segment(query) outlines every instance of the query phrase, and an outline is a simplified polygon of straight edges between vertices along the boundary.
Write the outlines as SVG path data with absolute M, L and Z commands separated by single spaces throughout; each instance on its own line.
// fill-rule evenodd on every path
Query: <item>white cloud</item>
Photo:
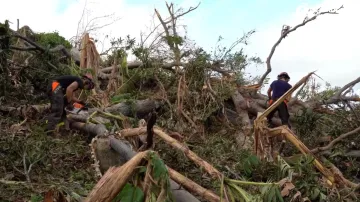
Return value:
M 360 30 L 355 19 L 360 19 L 360 14 L 357 9 L 360 8 L 360 2 L 356 0 L 337 1 L 335 0 L 324 0 L 321 4 L 310 7 L 315 10 L 320 7 L 324 11 L 334 8 L 339 8 L 343 2 L 344 8 L 340 10 L 338 15 L 324 15 L 320 16 L 314 21 L 310 22 L 297 30 L 284 39 L 277 48 L 272 59 L 272 71 L 270 75 L 271 79 L 275 79 L 277 74 L 284 71 L 288 72 L 292 79 L 291 83 L 295 84 L 300 79 L 308 73 L 317 69 L 317 74 L 325 80 L 333 85 L 341 86 L 352 80 L 360 76 L 360 62 L 358 58 L 360 58 Z M 280 35 L 281 28 L 283 24 L 294 26 L 302 22 L 309 8 L 309 5 L 301 5 L 292 15 L 280 22 L 269 22 L 267 26 L 257 28 L 258 32 L 251 39 L 251 45 L 245 48 L 249 52 L 256 53 L 265 61 L 271 48 Z M 265 71 L 266 67 L 265 65 L 255 69 L 248 70 L 248 72 L 260 74 Z M 355 87 L 359 88 L 360 84 Z M 318 78 L 317 81 L 322 82 Z
M 324 15 L 293 32 L 279 45 L 272 59 L 273 70 L 269 77 L 274 78 L 278 72 L 287 71 L 292 78 L 291 83 L 294 83 L 309 72 L 315 70 L 324 80 L 336 85 L 341 85 L 359 76 L 360 59 L 360 30 L 357 25 L 357 19 L 360 19 L 360 13 L 356 11 L 360 6 L 360 1 L 356 0 L 324 0 L 321 4 L 311 7 L 315 9 L 322 6 L 322 10 L 339 7 L 342 2 L 345 8 L 341 10 L 339 15 Z M 20 25 L 29 25 L 34 31 L 44 32 L 57 30 L 68 39 L 76 34 L 77 24 L 82 12 L 85 0 L 73 1 L 63 13 L 57 13 L 60 0 L 37 0 L 31 1 L 15 0 L 7 2 L 7 8 L 0 13 L 0 20 L 8 19 L 14 23 L 11 27 L 16 28 L 16 19 L 20 19 Z M 138 37 L 141 30 L 146 31 L 146 26 L 149 26 L 155 7 L 159 9 L 162 15 L 167 16 L 166 7 L 163 0 L 155 0 L 150 4 L 142 5 L 138 4 L 130 5 L 121 0 L 93 0 L 88 2 L 88 9 L 92 11 L 91 17 L 114 13 L 121 19 L 112 25 L 101 30 L 103 36 L 97 35 L 98 39 L 102 41 L 104 35 L 109 34 L 113 37 L 125 36 L 128 34 Z M 256 54 L 265 60 L 272 46 L 278 38 L 283 24 L 287 24 L 293 26 L 302 21 L 309 7 L 305 4 L 299 6 L 292 15 L 278 21 L 270 21 L 260 25 L 253 25 L 258 32 L 251 38 L 251 44 L 244 49 L 250 54 Z M 203 12 L 201 7 L 183 20 L 181 24 L 187 24 L 189 32 L 195 35 L 189 36 L 196 41 L 205 34 L 216 34 L 214 33 L 203 33 L 201 25 L 206 19 L 207 12 Z M 179 5 L 185 8 L 196 5 L 199 1 L 191 0 L 185 0 Z M 248 72 L 259 75 L 265 71 L 265 65 L 257 68 L 251 68 Z M 210 44 L 215 44 L 215 41 L 209 41 Z M 97 45 L 100 52 L 101 44 Z M 99 24 L 106 23 L 100 20 Z
M 62 13 L 58 13 L 58 6 L 61 0 L 40 0 L 30 1 L 15 0 L 7 3 L 7 9 L 0 13 L 0 19 L 8 19 L 13 23 L 11 26 L 14 30 L 16 27 L 16 19 L 20 19 L 20 27 L 24 25 L 28 25 L 36 32 L 48 32 L 58 30 L 62 36 L 68 39 L 76 35 L 78 25 L 86 0 L 74 0 L 76 1 L 67 0 L 68 8 Z M 124 0 L 88 0 L 85 8 L 91 12 L 85 22 L 89 21 L 95 17 L 102 16 L 114 13 L 114 18 L 121 18 L 109 26 L 103 28 L 97 32 L 90 33 L 90 37 L 95 38 L 102 42 L 106 34 L 110 38 L 124 37 L 128 35 L 139 38 L 141 31 L 149 32 L 154 12 L 154 8 L 157 8 L 164 18 L 169 16 L 164 1 L 156 0 L 145 5 L 137 4 L 132 5 L 126 4 Z M 104 48 L 102 43 L 97 43 L 97 47 L 99 52 L 107 49 L 110 45 L 109 39 L 105 41 Z M 109 18 L 103 18 L 96 21 L 98 25 L 103 25 L 113 21 Z M 191 4 L 193 0 L 184 0 L 179 6 L 186 6 Z M 37 11 L 35 9 L 42 9 Z M 22 5 L 20 8 L 18 5 Z

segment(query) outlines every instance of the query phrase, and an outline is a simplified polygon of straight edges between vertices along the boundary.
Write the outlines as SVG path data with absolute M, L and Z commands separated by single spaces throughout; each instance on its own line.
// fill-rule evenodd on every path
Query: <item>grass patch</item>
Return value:
M 85 195 L 96 184 L 94 170 L 91 166 L 92 161 L 89 147 L 85 141 L 85 137 L 77 134 L 66 134 L 60 137 L 49 137 L 44 134 L 43 126 L 39 126 L 33 123 L 27 123 L 28 127 L 25 132 L 15 134 L 15 135 L 9 133 L 10 130 L 6 127 L 2 128 L 0 139 L 0 178 L 9 181 L 24 182 L 19 185 L 11 185 L 0 183 L 0 199 L 10 201 L 23 200 L 38 201 L 51 187 L 69 193 L 74 192 L 80 195 Z M 31 167 L 30 173 L 25 174 L 24 169 L 24 163 L 23 159 L 25 159 L 27 170 Z

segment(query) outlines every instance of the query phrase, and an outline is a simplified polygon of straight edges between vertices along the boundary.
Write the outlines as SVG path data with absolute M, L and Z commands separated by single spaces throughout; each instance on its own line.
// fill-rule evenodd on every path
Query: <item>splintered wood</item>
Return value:
M 289 140 L 302 154 L 310 156 L 314 158 L 313 162 L 316 168 L 326 177 L 328 181 L 326 182 L 331 186 L 335 182 L 335 178 L 333 173 L 328 169 L 324 166 L 322 164 L 318 158 L 307 148 L 305 144 L 303 144 L 301 140 L 299 140 L 297 136 L 286 126 L 283 126 L 279 127 L 269 131 L 270 136 L 274 137 L 277 135 L 284 135 L 288 141 Z
M 85 33 L 85 34 L 82 40 L 81 52 L 80 61 L 80 68 L 84 69 L 88 69 L 91 70 L 95 84 L 95 88 L 99 87 L 98 86 L 97 81 L 97 73 L 99 68 L 100 56 L 96 48 L 94 41 L 89 37 L 89 33 Z
M 279 106 L 279 104 L 283 102 L 286 98 L 291 97 L 291 94 L 308 80 L 314 73 L 315 72 L 310 72 L 309 74 L 305 76 L 299 81 L 290 89 L 262 113 L 257 115 L 259 116 L 254 120 L 254 153 L 260 157 L 262 159 L 263 159 L 267 156 L 271 158 L 272 158 L 272 143 L 268 136 L 267 130 L 268 130 L 266 118 L 269 113 L 274 110 Z
M 270 129 L 267 127 L 267 123 L 266 116 L 278 106 L 282 102 L 288 97 L 298 88 L 307 81 L 314 72 L 311 72 L 303 78 L 298 82 L 289 90 L 273 104 L 262 113 L 259 113 L 257 117 L 254 122 L 254 153 L 258 155 L 262 159 L 267 156 L 272 156 L 272 139 L 279 136 L 283 136 L 293 144 L 302 154 L 310 156 L 314 158 L 313 162 L 316 168 L 325 176 L 327 180 L 326 182 L 331 186 L 336 184 L 341 186 L 345 186 L 344 179 L 345 178 L 341 178 L 338 174 L 333 172 L 329 169 L 324 166 L 321 162 L 306 146 L 287 126 L 281 126 L 276 128 Z
M 122 166 L 118 167 L 113 167 L 109 168 L 105 174 L 98 182 L 86 199 L 86 202 L 109 201 L 113 200 L 115 197 L 121 190 L 125 185 L 129 178 L 135 170 L 136 167 L 138 166 L 142 159 L 144 159 L 150 151 L 147 151 L 138 153 L 135 156 Z

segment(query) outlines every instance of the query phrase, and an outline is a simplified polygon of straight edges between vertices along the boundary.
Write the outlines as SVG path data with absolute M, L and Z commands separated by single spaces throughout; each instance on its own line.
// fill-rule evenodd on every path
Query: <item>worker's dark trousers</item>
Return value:
M 50 114 L 48 115 L 46 131 L 50 135 L 56 127 L 56 125 L 66 118 L 66 113 L 64 108 L 65 104 L 65 100 L 63 92 L 61 86 L 56 82 L 50 82 L 50 83 L 47 90 L 48 98 L 49 96 L 51 106 L 50 107 Z
M 291 130 L 291 127 L 289 121 L 289 117 L 290 117 L 287 106 L 283 101 L 280 105 L 271 112 L 269 114 L 267 117 L 268 123 L 272 123 L 272 121 L 271 121 L 276 111 L 281 119 L 282 125 L 287 125 Z

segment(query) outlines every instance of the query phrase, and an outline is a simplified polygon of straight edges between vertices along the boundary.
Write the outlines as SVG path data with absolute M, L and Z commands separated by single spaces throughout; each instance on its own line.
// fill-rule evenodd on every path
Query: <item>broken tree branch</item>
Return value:
M 86 202 L 109 201 L 113 200 L 127 182 L 128 179 L 135 170 L 138 165 L 148 154 L 150 150 L 138 153 L 130 160 L 120 167 L 115 167 L 109 168 L 105 174 L 98 182 L 91 192 L 85 200 Z
M 260 79 L 258 84 L 262 85 L 264 81 L 268 75 L 271 71 L 272 70 L 271 65 L 271 59 L 277 47 L 286 36 L 290 33 L 312 21 L 316 19 L 318 16 L 326 14 L 339 14 L 336 12 L 343 8 L 343 6 L 339 7 L 341 8 L 335 9 L 331 9 L 330 11 L 320 12 L 317 11 L 313 14 L 315 14 L 313 17 L 309 18 L 306 17 L 303 22 L 290 29 L 290 27 L 286 26 L 286 27 L 282 29 L 281 34 L 279 38 L 273 46 L 270 51 L 269 55 L 266 60 L 267 69 L 266 71 Z
M 355 129 L 346 133 L 341 135 L 333 140 L 327 145 L 323 147 L 319 147 L 311 150 L 312 153 L 319 153 L 319 152 L 331 149 L 334 145 L 346 138 L 355 134 L 359 134 L 360 132 L 360 127 L 359 127 Z
M 197 6 L 193 7 L 191 7 L 186 11 L 177 15 L 173 17 L 175 20 L 193 11 L 197 9 L 201 3 L 200 1 Z M 163 22 L 166 24 L 171 22 L 171 18 L 170 20 Z
M 182 175 L 175 170 L 169 167 L 167 167 L 169 174 L 171 178 L 172 179 L 180 185 L 185 187 L 185 188 L 193 193 L 198 195 L 207 200 L 207 201 L 220 202 L 220 197 L 218 196 L 214 193 L 213 192 L 202 187 L 196 183 Z M 225 201 L 225 199 L 222 199 L 222 201 Z
M 154 127 L 154 130 L 155 134 L 162 138 L 162 139 L 175 148 L 178 149 L 184 153 L 188 158 L 192 160 L 199 166 L 206 170 L 212 178 L 219 180 L 220 180 L 222 175 L 220 171 L 219 171 L 210 164 L 202 159 L 193 152 L 187 147 L 179 142 L 175 139 L 171 137 L 164 132 L 158 127 Z
M 10 46 L 10 49 L 21 51 L 26 51 L 37 50 L 41 52 L 42 53 L 46 53 L 47 51 L 46 49 L 34 42 L 28 38 L 22 35 L 15 31 L 12 31 L 12 37 L 20 38 L 21 39 L 25 41 L 33 47 L 22 47 Z M 71 58 L 72 56 L 68 50 L 62 45 L 59 45 L 55 47 L 48 50 L 50 54 L 51 53 L 60 52 L 65 56 L 68 58 Z
M 360 101 L 360 98 L 357 96 L 345 96 L 347 95 L 343 92 L 360 82 L 360 77 L 357 78 L 345 85 L 335 93 L 336 94 L 329 99 L 324 101 L 323 103 L 326 104 L 334 104 L 343 101 Z

